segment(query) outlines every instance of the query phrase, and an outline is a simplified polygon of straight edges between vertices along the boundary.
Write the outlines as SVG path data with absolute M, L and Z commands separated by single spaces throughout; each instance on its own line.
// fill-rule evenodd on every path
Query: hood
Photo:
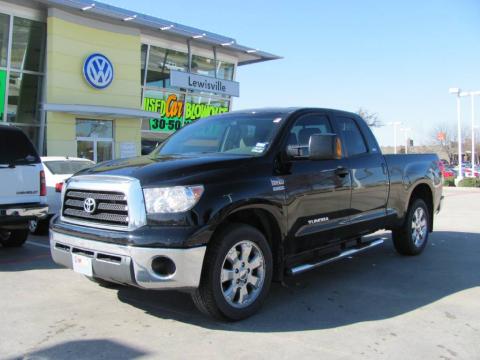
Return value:
M 227 168 L 236 169 L 251 161 L 253 157 L 248 157 L 232 155 L 201 154 L 201 156 L 173 155 L 153 157 L 149 155 L 139 157 L 115 160 L 100 163 L 93 167 L 84 170 L 74 175 L 107 175 L 126 176 L 135 178 L 139 180 L 143 186 L 154 184 L 161 182 L 180 181 L 187 178 L 197 177 L 203 174 L 223 170 Z

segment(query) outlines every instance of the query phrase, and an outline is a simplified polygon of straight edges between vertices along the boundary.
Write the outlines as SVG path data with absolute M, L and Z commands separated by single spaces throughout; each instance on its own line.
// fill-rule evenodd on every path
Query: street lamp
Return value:
M 403 123 L 399 122 L 390 122 L 386 124 L 388 125 L 392 125 L 394 130 L 394 154 L 397 154 L 397 126 L 401 125 Z
M 460 88 L 450 88 L 448 93 L 456 95 L 457 115 L 457 132 L 458 154 L 458 168 L 457 181 L 459 181 L 463 179 L 462 168 L 462 149 L 461 126 L 461 107 L 460 100 L 461 92 Z
M 471 100 L 471 144 L 472 148 L 471 155 L 471 160 L 472 174 L 474 174 L 475 168 L 475 136 L 474 132 L 475 126 L 475 112 L 474 97 L 480 95 L 480 91 L 475 91 L 463 92 L 458 88 L 450 88 L 449 91 L 452 94 L 456 95 L 457 99 L 457 112 L 458 134 L 458 141 L 459 163 L 459 173 L 457 176 L 458 181 L 463 178 L 462 173 L 462 165 L 461 146 L 462 148 L 461 139 L 461 121 L 460 98 L 463 97 L 470 96 Z

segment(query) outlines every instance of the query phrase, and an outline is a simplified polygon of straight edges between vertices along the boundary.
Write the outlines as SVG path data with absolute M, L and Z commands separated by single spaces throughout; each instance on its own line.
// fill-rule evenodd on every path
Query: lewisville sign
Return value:
M 159 118 L 150 119 L 150 130 L 154 131 L 167 132 L 178 130 L 183 124 L 187 124 L 197 119 L 213 115 L 224 113 L 229 111 L 228 106 L 223 106 L 186 102 L 185 107 L 182 99 L 177 98 L 177 94 L 170 94 L 166 100 L 149 97 L 144 97 L 143 108 L 145 110 L 159 113 Z M 185 112 L 185 120 L 182 119 Z
M 239 83 L 234 81 L 219 79 L 210 77 L 176 70 L 171 70 L 170 75 L 170 83 L 172 87 L 174 87 L 219 94 L 239 97 Z

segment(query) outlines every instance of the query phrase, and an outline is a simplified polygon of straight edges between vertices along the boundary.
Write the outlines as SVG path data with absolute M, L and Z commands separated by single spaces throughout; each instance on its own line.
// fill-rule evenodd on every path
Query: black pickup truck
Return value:
M 433 216 L 441 208 L 442 182 L 437 155 L 383 155 L 370 129 L 359 116 L 344 111 L 309 108 L 289 108 L 238 111 L 198 120 L 175 133 L 149 155 L 103 163 L 73 176 L 63 188 L 61 214 L 51 221 L 50 242 L 53 260 L 101 284 L 120 283 L 147 289 L 177 289 L 191 292 L 194 302 L 202 312 L 221 319 L 238 320 L 252 315 L 265 300 L 271 283 L 381 244 L 382 238 L 366 240 L 363 236 L 384 229 L 391 230 L 395 247 L 401 255 L 421 254 L 433 229 Z

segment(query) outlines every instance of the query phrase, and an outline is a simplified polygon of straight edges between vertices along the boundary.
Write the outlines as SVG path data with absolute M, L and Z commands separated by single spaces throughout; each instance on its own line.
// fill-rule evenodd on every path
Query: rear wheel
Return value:
M 28 229 L 20 229 L 18 230 L 11 230 L 7 232 L 3 232 L 0 236 L 0 244 L 4 246 L 5 247 L 20 247 L 24 244 L 28 237 L 29 232 Z
M 255 228 L 247 225 L 239 224 L 233 224 L 215 238 L 208 248 L 201 279 L 200 286 L 192 296 L 195 303 L 200 311 L 221 320 L 240 320 L 251 316 L 260 308 L 268 293 L 272 277 L 273 267 L 273 260 L 270 247 L 263 234 Z
M 399 253 L 403 255 L 419 255 L 424 249 L 428 240 L 430 225 L 430 218 L 428 208 L 425 202 L 421 199 L 415 199 L 408 210 L 405 222 L 401 228 L 394 230 L 392 234 L 394 246 Z

